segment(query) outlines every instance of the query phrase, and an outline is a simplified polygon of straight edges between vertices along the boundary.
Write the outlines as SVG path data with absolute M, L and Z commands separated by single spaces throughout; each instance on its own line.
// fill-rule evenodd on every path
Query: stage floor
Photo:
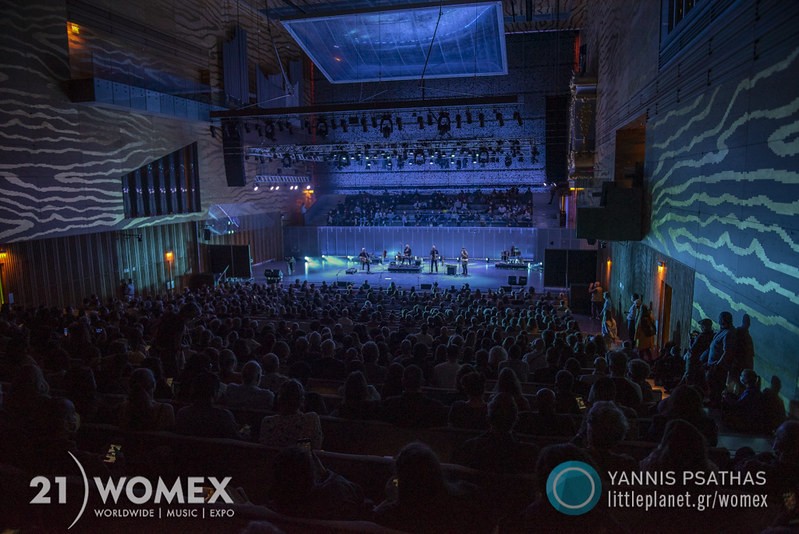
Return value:
M 537 293 L 544 292 L 543 271 L 540 266 L 531 264 L 525 269 L 501 269 L 494 266 L 495 261 L 470 260 L 467 277 L 462 275 L 460 265 L 457 266 L 456 275 L 448 275 L 446 266 L 439 265 L 438 272 L 429 273 L 429 262 L 422 263 L 422 273 L 388 272 L 388 264 L 372 264 L 370 274 L 365 270 L 361 270 L 358 262 L 349 260 L 345 257 L 309 257 L 297 260 L 293 275 L 288 276 L 286 262 L 271 261 L 253 265 L 254 282 L 265 283 L 264 269 L 280 269 L 284 274 L 283 283 L 293 282 L 298 279 L 319 284 L 324 281 L 335 286 L 338 282 L 351 283 L 357 288 L 367 280 L 372 287 L 387 287 L 393 282 L 399 287 L 409 290 L 413 286 L 418 292 L 423 284 L 438 284 L 439 288 L 461 287 L 468 282 L 471 289 L 493 290 L 509 285 L 509 277 L 513 277 L 518 281 L 519 277 L 528 277 L 525 286 L 513 284 L 511 288 L 534 287 Z M 358 268 L 357 272 L 353 274 L 346 274 L 347 268 Z M 562 288 L 551 288 L 561 292 Z M 451 261 L 446 265 L 455 265 Z

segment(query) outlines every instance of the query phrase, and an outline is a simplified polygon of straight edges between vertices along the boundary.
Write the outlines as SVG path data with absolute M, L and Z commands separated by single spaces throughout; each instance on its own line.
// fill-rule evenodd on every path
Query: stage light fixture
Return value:
M 361 125 L 364 133 L 368 131 L 368 125 L 367 121 L 365 117 L 362 117 L 361 120 Z
M 345 119 L 341 119 L 340 121 L 340 125 L 342 129 L 345 133 L 348 131 L 348 124 L 346 120 Z
M 460 114 L 456 114 L 455 121 L 456 119 L 456 126 L 457 128 L 461 128 L 462 126 L 462 118 Z
M 376 129 L 378 125 L 377 119 L 376 116 L 372 116 L 371 119 L 372 124 L 372 128 Z
M 504 121 L 502 113 L 498 112 L 496 112 L 495 116 L 500 127 L 503 127 L 504 125 Z
M 403 126 L 401 117 L 399 116 L 397 116 L 395 120 L 397 128 L 400 131 L 402 131 Z
M 472 115 L 471 111 L 467 110 L 466 113 L 466 120 L 467 124 L 472 124 Z
M 428 112 L 427 117 L 427 121 L 428 125 L 433 125 L 433 114 L 430 112 Z
M 418 124 L 419 126 L 419 130 L 424 129 L 424 120 L 422 116 L 418 116 L 417 119 Z
M 479 126 L 482 127 L 480 128 L 485 127 L 485 116 L 483 113 L 479 113 L 478 116 Z
M 451 131 L 451 123 L 449 113 L 445 112 L 440 112 L 438 119 L 438 131 L 441 136 Z
M 380 129 L 384 138 L 389 138 L 393 131 L 393 125 L 390 116 L 384 115 L 382 119 L 381 118 Z
M 328 134 L 328 125 L 326 119 L 322 118 L 316 124 L 315 130 L 317 135 L 321 137 L 326 137 Z
M 522 126 L 523 125 L 523 121 L 520 112 L 516 111 L 513 114 L 514 119 L 516 120 L 519 126 Z

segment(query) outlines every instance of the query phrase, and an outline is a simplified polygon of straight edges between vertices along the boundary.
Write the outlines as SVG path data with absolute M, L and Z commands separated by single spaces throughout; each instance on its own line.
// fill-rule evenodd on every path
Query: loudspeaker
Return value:
M 508 276 L 508 285 L 512 286 L 517 284 L 517 276 Z
M 423 290 L 431 290 L 432 288 L 432 284 L 428 283 L 423 283 L 420 285 L 420 289 Z
M 455 265 L 447 265 L 446 267 L 447 271 L 447 275 L 456 275 L 457 273 L 457 266 Z
M 222 126 L 223 144 L 223 150 L 225 173 L 228 186 L 233 186 L 240 187 L 246 185 L 246 178 L 244 166 L 244 153 L 239 125 L 237 121 L 225 121 Z
M 211 231 L 209 228 L 205 228 L 203 231 L 203 237 L 204 241 L 209 241 L 211 238 Z
M 526 286 L 527 284 L 527 280 L 528 280 L 526 276 L 519 276 L 518 281 L 518 285 L 521 286 Z
M 588 291 L 589 284 L 571 284 L 570 286 L 569 307 L 573 313 L 590 315 L 590 295 Z

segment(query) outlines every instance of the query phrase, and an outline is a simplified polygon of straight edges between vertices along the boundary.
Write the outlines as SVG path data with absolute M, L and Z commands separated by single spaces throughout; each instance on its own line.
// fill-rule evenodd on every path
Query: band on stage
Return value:
M 405 244 L 401 251 L 396 253 L 395 260 L 395 264 L 399 265 L 418 266 L 422 265 L 423 258 L 413 256 L 413 253 L 410 244 Z M 361 265 L 361 269 L 371 273 L 371 262 L 382 263 L 379 253 L 373 256 L 363 247 L 358 256 L 358 260 Z M 429 273 L 438 272 L 440 262 L 445 268 L 444 258 L 440 253 L 435 244 L 433 244 L 429 253 Z M 510 250 L 503 250 L 501 256 L 502 263 L 520 263 L 522 262 L 520 249 L 511 244 Z M 460 253 L 454 258 L 456 265 L 460 264 L 462 275 L 468 276 L 469 253 L 466 247 L 462 247 Z M 384 250 L 382 254 L 383 261 L 388 253 Z

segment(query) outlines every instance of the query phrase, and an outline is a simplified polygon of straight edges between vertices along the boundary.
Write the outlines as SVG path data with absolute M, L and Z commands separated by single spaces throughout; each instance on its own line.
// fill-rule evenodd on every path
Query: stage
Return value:
M 429 289 L 427 285 L 438 284 L 439 288 L 460 287 L 467 282 L 471 288 L 484 290 L 491 289 L 495 290 L 501 287 L 516 289 L 534 287 L 537 293 L 545 290 L 543 284 L 544 278 L 541 264 L 529 264 L 526 270 L 517 269 L 512 271 L 495 267 L 496 260 L 469 260 L 468 276 L 463 276 L 461 266 L 453 261 L 439 262 L 438 272 L 430 273 L 430 261 L 421 262 L 421 272 L 390 272 L 388 263 L 372 264 L 370 273 L 360 267 L 360 263 L 347 257 L 335 256 L 297 258 L 294 273 L 288 276 L 286 262 L 271 261 L 253 265 L 254 282 L 265 283 L 264 269 L 280 269 L 283 273 L 283 284 L 292 283 L 296 280 L 343 286 L 350 284 L 358 288 L 366 281 L 373 287 L 388 287 L 392 282 L 405 289 L 409 289 L 413 286 L 417 290 Z M 347 274 L 347 269 L 357 268 L 356 274 Z M 526 278 L 524 285 L 518 285 L 521 278 Z M 552 290 L 562 291 L 564 288 L 546 288 Z M 457 273 L 447 275 L 448 270 Z

